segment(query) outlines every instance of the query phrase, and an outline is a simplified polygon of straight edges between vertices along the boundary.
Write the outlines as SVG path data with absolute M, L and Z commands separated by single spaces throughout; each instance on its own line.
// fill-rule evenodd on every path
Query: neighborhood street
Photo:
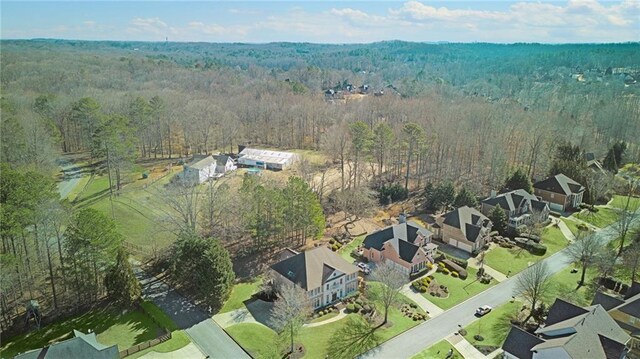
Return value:
M 172 318 L 179 328 L 184 329 L 194 344 L 206 355 L 211 358 L 250 358 L 214 321 L 204 312 L 161 280 L 148 275 L 136 265 L 134 270 L 143 288 L 143 298 L 151 300 L 167 314 Z
M 460 326 L 464 327 L 477 319 L 474 315 L 476 308 L 486 304 L 495 308 L 508 301 L 512 298 L 518 274 L 477 295 L 433 318 L 409 330 L 362 355 L 361 358 L 409 358 L 447 337 L 458 330 Z M 548 266 L 552 273 L 556 273 L 569 266 L 568 258 L 565 249 L 543 260 Z M 603 245 L 616 238 L 617 234 L 611 225 L 595 233 L 602 241 Z M 632 226 L 639 226 L 640 218 L 636 218 Z

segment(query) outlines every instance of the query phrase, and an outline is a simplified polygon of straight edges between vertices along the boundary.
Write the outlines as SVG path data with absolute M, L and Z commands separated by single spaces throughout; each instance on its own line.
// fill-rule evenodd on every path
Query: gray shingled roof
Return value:
M 194 169 L 203 169 L 213 164 L 216 164 L 216 160 L 212 156 L 208 156 L 204 158 L 195 158 L 193 159 L 195 160 L 188 164 L 186 166 Z
M 350 274 L 358 272 L 358 268 L 349 263 L 326 247 L 322 246 L 295 255 L 276 263 L 271 266 L 272 269 L 307 291 L 321 286 L 334 271 L 338 271 L 345 274 Z
M 103 345 L 97 342 L 95 333 L 91 333 L 85 334 L 78 331 L 74 330 L 75 337 L 52 345 L 47 347 L 30 351 L 16 356 L 14 359 L 84 359 L 89 358 L 94 359 L 119 359 L 119 353 L 117 345 L 107 346 Z
M 547 206 L 547 203 L 543 201 L 539 201 L 537 197 L 529 193 L 523 189 L 518 189 L 509 192 L 503 193 L 497 196 L 484 199 L 482 203 L 492 206 L 498 205 L 506 211 L 512 211 L 517 210 L 529 203 L 531 204 L 532 208 L 541 211 Z
M 228 162 L 229 156 L 225 155 L 215 155 L 214 158 L 216 160 L 217 166 L 226 166 L 227 162 Z
M 595 305 L 599 304 L 608 311 L 624 303 L 624 301 L 620 299 L 606 294 L 601 292 L 596 292 L 592 301 L 590 305 Z
M 554 324 L 558 323 L 585 313 L 588 311 L 583 308 L 558 298 L 549 309 L 549 313 L 545 322 L 545 326 L 550 326 Z
M 544 342 L 544 340 L 513 325 L 510 331 L 502 346 L 503 350 L 521 359 L 531 359 L 533 355 L 531 349 L 535 346 Z
M 539 189 L 561 194 L 568 195 L 582 192 L 586 189 L 582 185 L 570 178 L 563 174 L 559 174 L 557 175 L 535 183 L 532 187 Z
M 368 235 L 363 242 L 363 247 L 368 249 L 373 248 L 377 250 L 381 250 L 385 243 L 389 242 L 402 259 L 407 262 L 411 262 L 416 253 L 420 249 L 419 246 L 414 244 L 419 233 L 425 237 L 430 237 L 432 233 L 418 224 L 412 221 L 407 222 L 391 226 Z
M 463 206 L 445 214 L 443 223 L 461 230 L 467 239 L 472 242 L 476 242 L 477 239 L 484 222 L 490 220 L 477 210 L 467 206 Z

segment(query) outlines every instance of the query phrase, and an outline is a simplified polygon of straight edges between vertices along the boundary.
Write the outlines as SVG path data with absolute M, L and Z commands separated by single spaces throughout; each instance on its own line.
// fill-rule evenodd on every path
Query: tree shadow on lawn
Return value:
M 379 345 L 381 341 L 381 336 L 376 332 L 381 326 L 375 326 L 370 322 L 365 320 L 360 317 L 349 317 L 346 324 L 334 333 L 329 341 L 331 344 L 328 349 L 328 357 L 342 359 L 353 358 Z
M 254 319 L 260 323 L 274 330 L 277 330 L 273 326 L 271 320 L 271 311 L 273 307 L 274 303 L 265 301 L 258 299 L 253 298 L 244 301 L 245 306 Z

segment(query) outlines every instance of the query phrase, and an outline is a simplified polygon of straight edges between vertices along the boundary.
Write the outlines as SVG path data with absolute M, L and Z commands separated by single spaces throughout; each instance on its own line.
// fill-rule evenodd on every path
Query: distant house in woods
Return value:
M 277 170 L 283 170 L 294 164 L 299 159 L 298 155 L 293 153 L 249 148 L 243 148 L 239 153 L 237 162 L 241 165 L 266 169 Z
M 477 210 L 467 206 L 463 206 L 439 217 L 436 221 L 439 228 L 438 236 L 442 241 L 467 252 L 472 253 L 479 251 L 485 244 L 491 230 L 492 223 L 487 217 Z
M 324 246 L 322 246 L 299 253 L 288 249 L 284 254 L 280 262 L 273 264 L 270 268 L 276 275 L 277 284 L 292 283 L 306 291 L 314 309 L 326 306 L 357 291 L 358 283 L 358 268 L 346 261 L 340 256 Z
M 212 178 L 218 178 L 231 171 L 237 169 L 233 161 L 229 156 L 223 155 L 210 155 L 206 156 L 194 156 L 193 160 L 184 166 L 183 173 L 183 178 L 194 183 L 202 183 Z
M 489 197 L 485 199 L 481 202 L 481 211 L 486 217 L 490 214 L 496 206 L 500 206 L 504 211 L 508 218 L 508 225 L 516 229 L 518 226 L 544 222 L 548 217 L 550 210 L 548 203 L 540 200 L 535 196 L 530 194 L 525 190 L 519 189 L 497 195 L 494 193 Z
M 640 352 L 640 283 L 634 282 L 625 294 L 623 298 L 617 298 L 601 292 L 596 292 L 591 305 L 600 304 L 624 331 L 631 335 L 631 342 L 630 347 L 633 348 L 634 353 Z
M 625 359 L 629 351 L 628 345 L 630 338 L 618 325 L 601 305 L 596 305 L 583 308 L 557 298 L 550 309 L 545 323 L 532 334 L 517 327 L 512 327 L 502 347 L 506 359 L 570 359 L 574 358 L 597 359 Z
M 428 262 L 433 262 L 433 256 L 437 249 L 437 245 L 431 242 L 433 234 L 423 227 L 414 222 L 410 221 L 388 227 L 379 231 L 370 234 L 363 240 L 363 256 L 372 262 L 379 262 L 388 260 L 395 264 L 400 269 L 408 274 L 419 272 L 426 268 Z
M 587 167 L 594 171 L 597 171 L 605 173 L 606 172 L 602 166 L 602 164 L 596 157 L 594 153 L 590 152 L 584 154 L 584 159 L 586 163 Z
M 75 337 L 43 348 L 29 351 L 14 357 L 16 359 L 58 359 L 62 358 L 69 359 L 83 359 L 87 358 L 96 359 L 120 359 L 118 348 L 116 345 L 106 346 L 97 341 L 95 333 L 91 333 L 85 334 L 79 331 L 73 330 Z
M 563 174 L 559 174 L 535 183 L 534 184 L 534 194 L 543 200 L 549 202 L 550 208 L 551 210 L 562 211 L 578 208 L 582 201 L 585 190 L 585 187 L 579 183 Z

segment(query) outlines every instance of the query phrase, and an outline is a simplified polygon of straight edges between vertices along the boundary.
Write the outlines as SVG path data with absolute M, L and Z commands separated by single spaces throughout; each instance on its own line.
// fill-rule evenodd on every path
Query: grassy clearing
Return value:
M 262 278 L 258 277 L 259 278 L 255 278 L 250 282 L 245 282 L 236 284 L 233 288 L 229 298 L 225 303 L 219 313 L 224 313 L 243 308 L 245 306 L 243 301 L 250 299 L 252 295 L 258 292 L 262 283 Z
M 599 228 L 603 228 L 611 224 L 617 220 L 617 215 L 615 210 L 609 208 L 603 207 L 595 207 L 599 209 L 597 213 L 586 211 L 588 212 L 573 214 L 579 219 L 589 223 Z
M 443 359 L 447 357 L 447 353 L 451 348 L 453 351 L 453 355 L 450 359 L 462 359 L 463 357 L 450 343 L 445 340 L 443 340 L 426 349 L 411 358 L 414 359 Z
M 71 202 L 75 201 L 78 196 L 83 190 L 88 183 L 91 178 L 91 176 L 87 175 L 82 177 L 81 177 L 77 184 L 76 185 L 69 193 L 66 198 L 67 200 Z
M 88 312 L 80 316 L 67 319 L 51 324 L 39 330 L 20 335 L 3 341 L 1 350 L 3 358 L 11 358 L 19 353 L 43 347 L 52 343 L 72 338 L 74 329 L 86 333 L 90 331 L 97 333 L 97 341 L 105 345 L 118 345 L 119 350 L 123 350 L 137 344 L 156 338 L 161 330 L 149 316 L 138 310 L 130 310 L 125 312 L 112 307 L 105 307 Z
M 560 230 L 555 227 L 548 227 L 543 230 L 541 243 L 547 246 L 547 252 L 542 256 L 537 256 L 519 247 L 508 248 L 496 247 L 487 252 L 485 256 L 485 264 L 507 275 L 511 271 L 511 275 L 518 273 L 532 264 L 552 255 L 567 246 L 568 242 Z
M 616 208 L 622 209 L 626 208 L 628 199 L 627 196 L 614 195 L 609 205 Z M 640 198 L 635 197 L 631 197 L 629 200 L 629 210 L 634 211 L 640 207 Z
M 240 323 L 227 328 L 226 331 L 234 340 L 241 344 L 243 348 L 255 358 L 261 358 L 268 357 L 274 351 L 272 347 L 273 347 L 277 340 L 277 333 L 274 331 L 262 325 L 251 323 Z
M 339 249 L 338 252 L 342 258 L 344 258 L 347 262 L 351 263 L 355 262 L 355 258 L 354 258 L 350 255 L 353 250 L 354 250 L 363 243 L 365 236 L 359 236 L 354 239 L 348 244 Z
M 446 310 L 449 309 L 471 297 L 497 284 L 497 281 L 493 280 L 490 284 L 483 284 L 476 280 L 477 269 L 471 268 L 467 268 L 468 274 L 468 278 L 464 280 L 440 273 L 435 273 L 434 276 L 435 280 L 440 284 L 447 286 L 450 295 L 446 298 L 443 298 L 432 296 L 428 293 L 422 293 L 423 296 L 434 304 L 441 308 Z
M 506 338 L 511 327 L 510 319 L 516 316 L 522 307 L 522 302 L 514 301 L 516 302 L 508 302 L 494 309 L 489 313 L 480 318 L 464 328 L 467 332 L 465 339 L 474 345 L 493 346 L 500 347 Z M 478 334 L 483 337 L 483 341 L 478 341 L 473 337 Z

